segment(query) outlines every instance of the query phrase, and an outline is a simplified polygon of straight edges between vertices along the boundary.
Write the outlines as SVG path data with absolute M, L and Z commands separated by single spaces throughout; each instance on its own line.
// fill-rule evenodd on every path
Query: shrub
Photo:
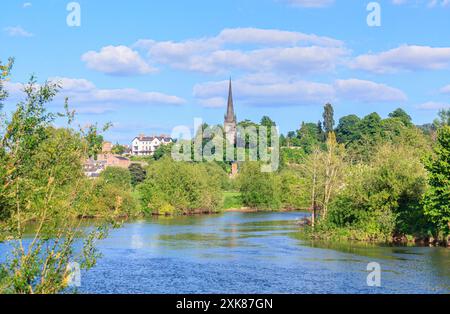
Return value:
M 141 165 L 141 164 L 136 163 L 132 163 L 129 167 L 128 169 L 130 173 L 131 179 L 131 185 L 134 187 L 141 183 L 145 180 L 146 176 L 146 172 Z
M 412 148 L 404 146 L 383 145 L 376 153 L 371 164 L 353 166 L 349 168 L 345 186 L 341 190 L 333 202 L 326 222 L 337 227 L 356 227 L 373 236 L 386 237 L 395 233 L 405 234 L 409 233 L 418 234 L 423 233 L 425 224 L 423 212 L 419 204 L 426 187 L 426 173 L 417 155 Z
M 218 210 L 222 206 L 221 173 L 211 165 L 202 163 L 198 164 L 183 162 L 176 162 L 168 158 L 164 158 L 151 164 L 147 170 L 147 178 L 138 188 L 141 197 L 141 201 L 144 209 L 154 214 L 191 214 L 197 211 L 208 212 L 213 212 Z
M 281 193 L 281 178 L 274 173 L 267 173 L 261 172 L 261 165 L 256 162 L 246 162 L 243 166 L 239 178 L 240 191 L 243 203 L 246 206 L 266 210 L 272 210 L 281 208 L 282 204 Z
M 125 190 L 129 190 L 130 188 L 131 180 L 131 176 L 129 170 L 117 167 L 108 167 L 101 173 L 100 178 L 104 180 L 106 183 L 116 187 L 121 188 Z
M 286 168 L 281 171 L 279 175 L 281 182 L 281 200 L 283 204 L 283 207 L 291 209 L 297 209 L 308 208 L 310 205 L 310 192 L 307 185 L 306 178 L 302 177 L 300 173 L 292 169 Z

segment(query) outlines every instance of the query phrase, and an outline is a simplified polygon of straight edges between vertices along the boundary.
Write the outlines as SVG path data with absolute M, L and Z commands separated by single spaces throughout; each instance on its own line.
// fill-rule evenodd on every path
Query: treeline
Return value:
M 282 149 L 282 168 L 278 173 L 272 174 L 273 192 L 279 204 L 286 207 L 301 208 L 308 207 L 313 213 L 308 223 L 312 225 L 311 236 L 318 238 L 337 239 L 342 238 L 358 240 L 387 241 L 415 241 L 441 243 L 448 242 L 450 223 L 450 141 L 449 135 L 450 110 L 444 110 L 439 113 L 439 118 L 431 124 L 424 126 L 415 126 L 410 116 L 402 109 L 395 110 L 384 120 L 375 112 L 362 118 L 352 115 L 342 117 L 335 127 L 333 107 L 328 103 L 324 109 L 323 120 L 316 123 L 302 123 L 299 129 L 281 137 L 282 145 L 287 148 Z M 271 194 L 264 191 L 261 195 L 260 205 L 268 204 L 263 195 Z M 248 185 L 252 193 L 259 193 L 259 187 Z M 252 197 L 254 206 L 259 206 Z M 252 175 L 265 176 L 256 172 Z
M 212 163 L 202 161 L 175 163 L 170 158 L 170 149 L 166 148 L 150 161 L 147 178 L 137 189 L 144 212 L 156 214 L 189 214 L 199 212 L 214 212 L 222 209 L 223 192 L 237 192 L 239 196 L 233 195 L 240 205 L 260 210 L 307 209 L 314 213 L 307 223 L 313 226 L 311 236 L 319 238 L 336 239 L 341 238 L 370 241 L 414 241 L 429 242 L 448 241 L 450 215 L 448 207 L 450 203 L 448 179 L 450 175 L 447 169 L 449 145 L 446 138 L 450 115 L 450 111 L 442 111 L 436 121 L 426 126 L 415 126 L 410 116 L 403 109 L 397 109 L 383 119 L 375 112 L 361 118 L 355 115 L 344 116 L 335 124 L 333 105 L 327 104 L 324 108 L 323 119 L 316 123 L 302 123 L 299 129 L 280 136 L 281 150 L 281 164 L 278 171 L 271 173 L 261 172 L 260 162 L 239 162 L 239 176 L 229 180 L 231 164 L 225 160 Z M 264 116 L 259 124 L 245 119 L 240 126 L 276 126 L 275 122 Z M 202 148 L 212 138 L 202 138 Z M 190 145 L 192 154 L 195 148 L 194 139 Z M 210 175 L 213 168 L 215 175 Z

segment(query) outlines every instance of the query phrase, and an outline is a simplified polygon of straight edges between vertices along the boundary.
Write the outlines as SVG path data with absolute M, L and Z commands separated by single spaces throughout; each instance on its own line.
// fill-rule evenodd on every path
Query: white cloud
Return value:
M 90 51 L 82 55 L 81 59 L 85 62 L 88 68 L 97 71 L 107 74 L 112 75 L 126 76 L 127 75 L 140 75 L 150 73 L 157 70 L 153 68 L 143 60 L 137 52 L 125 46 L 108 46 L 102 48 L 100 52 Z
M 369 54 L 358 56 L 351 62 L 350 67 L 377 73 L 392 73 L 400 71 L 425 70 L 438 70 L 450 68 L 450 47 L 441 48 L 425 46 L 413 46 L 405 45 L 394 49 L 377 54 Z
M 348 79 L 346 80 L 337 80 L 334 85 L 338 97 L 343 99 L 366 103 L 381 102 L 399 102 L 406 101 L 407 97 L 404 92 L 396 88 L 391 87 L 384 84 L 377 83 L 370 81 L 355 79 Z
M 405 101 L 407 97 L 403 92 L 397 89 L 386 85 L 373 82 L 354 79 L 344 80 L 338 80 L 331 84 L 279 78 L 272 75 L 261 76 L 257 75 L 243 77 L 233 82 L 233 89 L 236 101 L 246 104 L 256 106 L 287 106 L 322 105 L 326 102 L 340 100 L 347 100 L 364 103 L 393 102 Z M 194 96 L 202 106 L 215 108 L 225 106 L 228 85 L 228 81 L 219 81 L 215 82 L 209 82 L 195 85 L 193 91 Z
M 32 3 L 30 2 L 26 2 L 24 3 L 23 4 L 23 8 L 28 8 L 32 6 Z
M 54 81 L 61 82 L 62 88 L 60 94 L 72 96 L 74 102 L 98 102 L 119 104 L 123 103 L 127 104 L 131 103 L 144 104 L 155 104 L 178 105 L 182 104 L 185 102 L 182 98 L 157 92 L 144 92 L 133 88 L 111 89 L 99 89 L 91 82 L 84 79 L 62 78 L 57 77 L 49 80 Z
M 27 31 L 20 26 L 8 26 L 10 27 L 5 27 L 3 30 L 11 37 L 32 37 L 33 35 L 33 34 Z
M 450 105 L 446 103 L 440 102 L 429 101 L 421 104 L 417 106 L 418 109 L 425 110 L 437 110 L 450 108 Z
M 233 82 L 233 91 L 237 101 L 250 105 L 261 106 L 280 106 L 305 105 L 322 103 L 331 100 L 334 96 L 334 92 L 332 86 L 326 84 L 297 80 L 299 81 L 285 81 L 273 79 L 266 81 L 249 76 Z M 220 105 L 224 106 L 226 102 L 225 96 L 227 95 L 228 81 L 219 81 L 217 82 L 209 82 L 195 85 L 193 93 L 196 98 L 199 99 L 199 103 L 208 107 L 216 107 Z
M 316 71 L 332 70 L 349 52 L 344 46 L 343 42 L 335 39 L 309 34 L 271 29 L 243 28 L 225 29 L 214 37 L 187 40 L 178 42 L 168 41 L 162 42 L 146 39 L 137 41 L 133 47 L 146 50 L 149 59 L 153 62 L 168 65 L 174 68 L 183 70 L 207 73 L 227 73 L 231 70 L 254 72 L 269 71 L 275 71 L 304 73 Z M 236 48 L 236 44 L 246 48 Z
M 450 94 L 450 84 L 446 86 L 445 86 L 440 89 L 440 92 L 443 94 Z
M 85 79 L 70 78 L 62 77 L 49 78 L 49 81 L 61 84 L 61 89 L 55 101 L 61 103 L 65 97 L 69 97 L 69 103 L 75 106 L 76 111 L 80 113 L 88 113 L 92 114 L 99 113 L 103 113 L 117 110 L 124 106 L 133 104 L 144 105 L 170 105 L 175 106 L 184 104 L 185 100 L 179 97 L 162 93 L 141 91 L 133 88 L 111 89 L 101 89 L 96 87 L 95 84 Z M 25 84 L 12 82 L 5 82 L 5 87 L 10 95 L 10 100 L 15 101 L 22 99 L 24 96 L 23 89 Z
M 224 44 L 229 43 L 239 44 L 240 43 L 251 44 L 286 45 L 311 44 L 315 45 L 336 47 L 343 46 L 343 42 L 329 37 L 314 35 L 316 34 L 306 34 L 299 32 L 271 29 L 247 28 L 235 28 L 231 29 L 225 29 L 215 38 Z

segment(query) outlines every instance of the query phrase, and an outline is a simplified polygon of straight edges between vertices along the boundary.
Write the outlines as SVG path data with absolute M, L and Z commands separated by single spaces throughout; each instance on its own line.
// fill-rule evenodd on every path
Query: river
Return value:
M 111 231 L 109 237 L 98 244 L 103 256 L 94 268 L 82 273 L 80 293 L 256 293 L 450 293 L 450 250 L 443 248 L 415 247 L 395 247 L 349 243 L 331 244 L 301 240 L 295 221 L 307 214 L 295 212 L 285 213 L 226 213 L 222 215 L 150 219 L 125 223 L 122 228 Z M 381 267 L 381 287 L 371 287 L 367 286 L 367 264 L 376 261 Z

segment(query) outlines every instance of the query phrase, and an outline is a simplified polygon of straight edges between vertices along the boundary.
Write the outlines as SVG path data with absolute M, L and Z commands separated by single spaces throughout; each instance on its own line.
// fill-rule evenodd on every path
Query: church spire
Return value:
M 227 108 L 227 113 L 225 117 L 225 121 L 228 122 L 235 122 L 235 118 L 233 101 L 232 90 L 232 86 L 231 79 L 230 77 L 229 84 L 229 90 Z

